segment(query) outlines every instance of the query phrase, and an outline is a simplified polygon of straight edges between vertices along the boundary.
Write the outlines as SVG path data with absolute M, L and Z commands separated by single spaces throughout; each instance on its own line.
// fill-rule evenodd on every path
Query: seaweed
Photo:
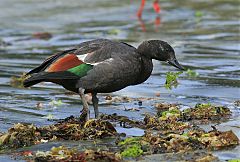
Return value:
M 197 77 L 198 75 L 199 77 L 199 73 L 197 73 L 197 72 L 190 69 L 187 69 L 186 73 L 188 77 L 193 78 Z
M 163 111 L 166 111 L 170 109 L 168 108 L 175 107 L 177 108 L 178 107 L 177 104 L 173 104 L 163 103 L 158 103 L 154 104 L 154 106 L 155 107 L 157 111 L 157 115 L 160 116 Z
M 183 73 L 184 72 L 167 72 L 166 75 L 165 87 L 166 89 L 170 89 L 171 91 L 172 87 L 176 88 L 178 85 L 177 77 L 178 79 L 179 75 Z
M 154 105 L 158 112 L 154 115 L 146 114 L 143 120 L 132 120 L 125 116 L 120 116 L 116 114 L 108 115 L 102 114 L 100 119 L 91 119 L 87 121 L 83 121 L 79 118 L 76 118 L 72 116 L 62 120 L 59 120 L 56 124 L 40 127 L 28 124 L 16 124 L 5 133 L 0 133 L 0 150 L 14 148 L 24 147 L 55 140 L 77 140 L 100 139 L 108 137 L 116 137 L 116 146 L 118 150 L 117 152 L 106 152 L 98 150 L 90 150 L 82 152 L 64 147 L 54 148 L 51 151 L 45 152 L 40 151 L 35 153 L 25 152 L 23 156 L 33 156 L 35 161 L 67 161 L 76 160 L 89 161 L 103 158 L 107 161 L 122 160 L 120 157 L 125 158 L 136 158 L 154 154 L 178 153 L 183 152 L 187 153 L 199 150 L 218 150 L 239 145 L 239 138 L 231 131 L 219 131 L 212 125 L 213 130 L 209 131 L 204 130 L 194 124 L 194 120 L 201 121 L 213 122 L 217 119 L 230 117 L 231 112 L 227 107 L 219 106 L 215 106 L 209 103 L 205 104 L 196 104 L 194 108 L 190 108 L 183 110 L 181 110 L 179 105 L 163 103 L 159 103 Z M 133 127 L 137 127 L 145 130 L 145 134 L 140 137 L 126 137 L 124 140 L 109 121 L 117 123 L 126 128 Z M 198 161 L 216 160 L 216 158 L 210 154 L 205 153 L 204 156 L 199 156 Z
M 160 117 L 159 120 L 176 121 L 181 121 L 185 122 L 187 121 L 193 123 L 197 122 L 200 123 L 206 123 L 220 121 L 226 120 L 230 118 L 231 114 L 231 113 L 230 109 L 224 106 L 217 106 L 213 105 L 210 103 L 200 103 L 195 105 L 195 107 L 185 109 L 181 111 L 178 105 L 174 104 L 167 104 L 159 103 L 154 105 L 157 110 L 157 116 Z
M 212 150 L 218 150 L 223 149 L 227 147 L 235 146 L 239 144 L 239 140 L 235 134 L 231 131 L 227 131 L 223 132 L 216 130 L 211 131 L 207 132 L 199 128 L 194 129 L 184 133 L 172 133 L 164 134 L 161 132 L 155 132 L 147 131 L 144 136 L 140 137 L 130 137 L 118 143 L 121 148 L 121 154 L 125 157 L 137 157 L 142 155 L 153 154 L 165 153 L 182 152 L 187 152 L 191 151 L 207 149 Z
M 159 118 L 155 116 L 146 115 L 144 119 L 144 124 L 141 128 L 147 129 L 158 130 L 164 132 L 178 132 L 182 131 L 187 128 L 189 128 L 192 126 L 188 123 L 184 122 L 182 122 L 174 119 L 176 118 L 172 116 L 168 118 L 164 118 L 160 117 Z
M 121 126 L 126 128 L 135 127 L 139 127 L 144 124 L 143 123 L 142 121 L 138 121 L 132 120 L 125 116 L 120 116 L 115 113 L 114 114 L 106 115 L 108 114 L 103 114 L 99 117 L 101 118 L 99 119 L 106 120 L 114 122 L 118 122 L 120 125 Z
M 131 146 L 123 150 L 125 151 L 121 152 L 121 156 L 126 157 L 131 157 L 135 158 L 143 154 L 143 150 L 142 150 L 140 145 L 135 144 Z
M 169 110 L 165 111 L 162 112 L 160 116 L 160 120 L 177 120 L 181 115 L 181 111 L 176 107 L 170 107 Z
M 144 154 L 143 153 L 147 151 L 146 149 L 150 146 L 147 145 L 149 144 L 145 142 L 142 137 L 129 137 L 124 140 L 117 143 L 117 144 L 120 148 L 121 152 L 121 156 L 124 157 L 130 158 L 129 157 L 135 158 L 140 156 Z
M 64 146 L 61 146 L 57 147 L 52 147 L 50 151 L 42 151 L 32 152 L 29 154 L 22 153 L 22 156 L 23 154 L 25 160 L 31 161 L 32 160 L 41 162 L 51 162 L 55 161 L 62 162 L 72 161 L 87 162 L 92 162 L 96 161 L 101 162 L 120 162 L 121 160 L 121 156 L 116 153 L 105 151 L 98 150 L 98 151 L 91 150 L 79 151 L 77 149 L 73 148 L 68 148 Z
M 183 120 L 198 120 L 202 122 L 217 121 L 224 120 L 228 119 L 231 115 L 231 112 L 229 108 L 222 106 L 215 106 L 209 103 L 205 104 L 204 103 L 202 104 L 196 104 L 194 108 L 190 108 L 183 110 L 182 115 Z
M 195 11 L 195 17 L 198 17 L 199 18 L 203 16 L 204 15 L 202 11 Z
M 0 136 L 0 150 L 8 148 L 16 148 L 30 146 L 36 144 L 40 139 L 39 132 L 37 131 L 37 127 L 33 126 L 35 125 L 22 124 L 18 123 L 19 124 L 16 124 L 11 128 L 8 130 L 8 132 Z
M 61 106 L 63 104 L 62 100 L 51 100 L 51 102 L 49 102 L 49 106 L 50 105 L 54 107 Z
M 228 162 L 240 162 L 240 159 L 230 159 L 232 160 L 228 160 Z
M 45 126 L 41 127 L 37 127 L 33 125 L 25 124 L 17 124 L 10 128 L 7 133 L 0 135 L 0 150 L 12 148 L 17 148 L 29 146 L 40 143 L 42 143 L 54 140 L 75 140 L 92 139 L 109 137 L 118 135 L 115 129 L 110 122 L 102 120 L 97 120 L 93 119 L 86 122 L 85 123 L 79 122 L 79 120 L 73 117 L 72 117 L 53 125 Z
M 23 84 L 24 80 L 28 78 L 30 76 L 26 76 L 26 73 L 23 73 L 19 76 L 12 76 L 10 80 L 10 84 L 12 87 L 19 88 L 24 88 Z
M 199 141 L 203 144 L 204 144 L 206 148 L 209 148 L 213 150 L 218 150 L 223 148 L 228 147 L 234 146 L 239 144 L 239 140 L 237 136 L 231 131 L 222 132 L 215 130 L 204 134 L 203 133 L 201 137 L 199 137 Z
M 177 132 L 185 129 L 190 127 L 192 126 L 188 123 L 175 120 L 172 118 L 167 119 L 163 119 L 157 115 L 156 116 L 152 116 L 148 114 L 146 114 L 143 120 L 144 121 L 132 120 L 131 120 L 125 116 L 118 116 L 117 114 L 107 115 L 102 114 L 100 118 L 104 120 L 108 120 L 113 122 L 117 122 L 121 125 L 120 126 L 127 128 L 136 127 L 144 129 L 158 130 L 165 131 L 169 132 L 168 131 L 172 132 L 173 131 L 177 131 Z
M 210 152 L 202 150 L 196 150 L 198 151 L 184 152 L 185 151 L 174 153 L 168 153 L 162 154 L 148 155 L 143 158 L 144 160 L 142 161 L 167 161 L 171 162 L 175 161 L 182 162 L 219 162 L 219 159 Z
M 93 139 L 98 138 L 102 138 L 106 137 L 115 136 L 117 133 L 115 129 L 110 122 L 102 120 L 92 119 L 84 123 L 80 122 L 75 118 L 69 118 L 68 120 L 52 125 L 39 128 L 39 129 L 42 134 L 42 136 L 48 139 L 50 138 L 50 139 L 54 137 L 54 135 L 57 139 L 72 140 Z

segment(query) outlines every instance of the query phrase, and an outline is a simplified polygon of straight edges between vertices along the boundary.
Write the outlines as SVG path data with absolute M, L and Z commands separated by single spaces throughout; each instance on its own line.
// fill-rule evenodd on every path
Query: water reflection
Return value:
M 147 32 L 148 30 L 147 29 L 145 20 L 144 20 L 140 17 L 139 19 L 138 17 L 139 24 L 141 28 L 141 29 L 143 32 Z M 160 16 L 156 16 L 154 23 L 155 27 L 155 32 L 158 32 L 159 31 L 159 27 L 161 23 L 161 17 Z

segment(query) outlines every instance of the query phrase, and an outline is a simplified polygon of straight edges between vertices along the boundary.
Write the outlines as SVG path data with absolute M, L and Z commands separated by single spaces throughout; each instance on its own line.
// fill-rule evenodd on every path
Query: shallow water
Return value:
M 73 0 L 66 1 L 62 0 L 56 1 L 40 0 L 42 1 L 16 0 L 0 0 L 0 13 L 0 132 L 4 132 L 15 123 L 21 122 L 32 123 L 39 125 L 54 123 L 47 120 L 46 115 L 51 114 L 55 119 L 64 118 L 79 113 L 81 106 L 77 95 L 69 96 L 64 94 L 65 90 L 58 86 L 50 83 L 40 84 L 30 89 L 12 88 L 9 83 L 12 76 L 18 76 L 22 73 L 28 71 L 42 62 L 44 58 L 59 50 L 67 49 L 81 42 L 98 38 L 106 38 L 124 41 L 136 46 L 145 39 L 160 39 L 168 41 L 174 47 L 178 60 L 187 68 L 193 69 L 200 74 L 197 78 L 191 78 L 183 73 L 179 79 L 179 86 L 171 91 L 164 88 L 165 72 L 177 70 L 164 63 L 154 61 L 154 70 L 151 77 L 144 84 L 126 88 L 110 95 L 115 96 L 142 97 L 155 98 L 144 102 L 139 111 L 135 112 L 124 111 L 125 108 L 139 107 L 136 101 L 128 103 L 107 104 L 104 98 L 106 94 L 99 94 L 100 100 L 100 113 L 116 113 L 138 119 L 143 118 L 142 114 L 155 111 L 152 105 L 156 102 L 167 102 L 180 103 L 185 106 L 192 106 L 197 103 L 211 103 L 229 106 L 233 112 L 233 119 L 216 127 L 225 130 L 233 129 L 240 139 L 240 129 L 234 126 L 239 126 L 240 118 L 240 108 L 235 106 L 233 102 L 240 99 L 240 82 L 239 78 L 240 70 L 239 58 L 240 54 L 239 19 L 239 2 L 234 0 L 209 1 L 203 0 L 197 2 L 193 0 L 180 1 L 176 0 L 168 1 L 160 1 L 161 9 L 161 15 L 156 15 L 151 7 L 151 3 L 147 3 L 142 20 L 138 20 L 135 15 L 140 1 L 123 0 L 119 1 L 101 0 L 92 0 L 91 2 L 84 0 L 77 2 Z M 240 146 L 233 150 L 214 152 L 222 159 L 240 158 Z M 38 32 L 49 32 L 54 36 L 48 40 L 36 39 L 32 38 L 32 34 Z M 119 127 L 119 131 L 124 131 L 130 135 L 134 132 L 141 134 L 143 130 L 123 130 Z M 64 103 L 56 107 L 49 104 L 53 100 L 60 100 Z M 7 155 L 1 155 L 0 160 L 9 159 Z M 36 103 L 43 103 L 43 108 L 37 108 Z M 160 93 L 160 97 L 156 97 L 156 93 Z

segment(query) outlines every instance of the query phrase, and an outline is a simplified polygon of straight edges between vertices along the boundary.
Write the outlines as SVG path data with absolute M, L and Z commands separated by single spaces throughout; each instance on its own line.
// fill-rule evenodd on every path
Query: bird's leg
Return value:
M 89 112 L 89 107 L 84 93 L 84 89 L 80 88 L 79 89 L 79 94 L 82 101 L 83 106 L 82 113 L 80 116 L 80 120 L 83 119 L 85 121 L 89 120 L 90 113 Z
M 96 119 L 99 118 L 99 114 L 98 105 L 98 101 L 99 101 L 97 97 L 97 93 L 92 93 L 92 100 L 95 114 L 95 117 Z
M 142 0 L 141 3 L 141 5 L 137 13 L 138 18 L 141 18 L 144 7 L 145 3 L 145 0 Z

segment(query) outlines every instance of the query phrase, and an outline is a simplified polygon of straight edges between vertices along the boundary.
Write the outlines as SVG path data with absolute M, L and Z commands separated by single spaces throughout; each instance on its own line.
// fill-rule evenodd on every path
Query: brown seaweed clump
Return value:
M 144 119 L 144 126 L 143 124 L 142 128 L 149 129 L 165 131 L 170 131 L 168 132 L 175 131 L 182 131 L 187 128 L 189 128 L 192 126 L 189 123 L 185 122 L 178 121 L 175 117 L 175 116 L 170 118 L 162 119 L 161 117 L 151 116 L 150 115 L 146 115 Z
M 166 134 L 162 134 L 162 132 L 153 132 L 147 131 L 144 136 L 140 137 L 134 137 L 126 138 L 125 140 L 118 142 L 118 146 L 120 146 L 121 150 L 121 155 L 124 157 L 135 157 L 143 155 L 153 154 L 170 153 L 185 152 L 189 152 L 206 149 L 209 150 L 218 150 L 222 149 L 226 147 L 235 146 L 239 144 L 239 140 L 235 134 L 231 131 L 222 132 L 217 130 L 206 132 L 203 129 L 196 128 L 184 133 L 180 134 L 172 133 Z
M 121 160 L 120 156 L 116 153 L 105 151 L 97 151 L 91 150 L 79 151 L 73 148 L 71 148 L 71 149 L 64 146 L 60 146 L 58 147 L 51 147 L 53 148 L 49 151 L 44 152 L 42 151 L 38 151 L 35 153 L 32 152 L 26 156 L 24 153 L 23 153 L 25 160 L 32 160 L 40 162 L 66 162 L 70 161 L 87 162 L 96 162 L 94 161 L 103 162 L 120 162 Z
M 37 132 L 37 127 L 31 124 L 32 125 L 23 124 L 17 123 L 19 124 L 15 124 L 13 127 L 9 129 L 7 133 L 1 135 L 0 138 L 0 150 L 7 148 L 17 148 L 21 147 L 30 146 L 36 144 L 40 139 L 41 138 L 38 131 Z
M 230 130 L 231 131 L 222 132 L 215 130 L 201 135 L 202 136 L 198 138 L 201 143 L 205 145 L 205 147 L 213 150 L 217 150 L 222 149 L 228 147 L 235 146 L 239 144 L 239 140 L 237 136 Z
M 102 138 L 106 137 L 115 136 L 117 133 L 115 129 L 110 122 L 103 120 L 99 120 L 93 119 L 89 120 L 83 124 L 78 121 L 77 119 L 73 118 L 73 119 L 66 121 L 58 123 L 54 125 L 47 126 L 39 128 L 40 131 L 43 138 L 50 139 L 55 137 L 56 139 L 73 140 L 91 139 Z
M 191 151 L 195 150 L 202 149 L 204 148 L 203 144 L 196 140 L 193 140 L 183 135 L 179 134 L 172 133 L 167 135 L 158 134 L 154 134 L 149 132 L 147 132 L 144 137 L 144 140 L 150 143 L 150 152 L 151 154 L 168 153 L 183 151 Z
M 175 162 L 175 161 L 182 162 L 219 162 L 219 159 L 211 153 L 207 151 L 202 150 L 198 150 L 196 151 L 186 152 L 168 153 L 162 154 L 148 155 L 143 158 L 145 160 L 143 160 L 144 162 L 149 161 L 156 161 L 156 160 L 160 161 L 164 161 Z
M 117 115 L 115 112 L 114 114 L 106 115 L 108 114 L 103 114 L 99 117 L 101 118 L 99 119 L 106 120 L 119 123 L 120 125 L 121 126 L 125 128 L 138 127 L 139 127 L 144 124 L 142 121 L 138 121 L 129 119 L 127 116 L 123 116 Z
M 164 111 L 168 111 L 170 107 L 171 109 L 173 106 L 173 108 L 177 107 L 177 104 L 173 104 L 163 103 L 156 103 L 155 105 L 154 103 L 154 107 L 156 108 L 158 114 L 160 115 L 160 113 L 162 113 Z
M 129 128 L 130 127 L 136 127 L 144 129 L 158 130 L 165 131 L 181 131 L 187 128 L 191 127 L 191 125 L 189 123 L 185 122 L 177 121 L 179 120 L 175 117 L 180 117 L 180 112 L 178 109 L 178 115 L 170 115 L 166 118 L 165 117 L 158 117 L 158 115 L 154 116 L 153 116 L 146 114 L 146 115 L 143 121 L 131 120 L 128 117 L 124 116 L 118 116 L 117 114 L 107 115 L 101 115 L 101 119 L 116 122 L 120 124 L 120 126 Z M 172 112 L 176 110 L 171 111 Z
M 196 104 L 194 108 L 189 108 L 182 111 L 182 119 L 185 120 L 198 120 L 204 122 L 215 121 L 224 120 L 228 119 L 231 115 L 231 112 L 229 108 L 222 106 L 213 106 L 213 105 L 209 103 L 207 104 Z
M 235 146 L 239 144 L 239 140 L 237 136 L 231 131 L 227 131 L 223 132 L 216 130 L 205 132 L 204 130 L 197 128 L 199 129 L 194 129 L 182 134 L 174 134 L 174 133 L 163 136 L 162 134 L 158 134 L 146 133 L 145 136 L 145 140 L 149 142 L 153 149 L 152 150 L 153 153 L 177 152 L 180 151 L 190 151 L 202 149 L 218 150 L 222 149 L 226 147 Z
M 17 148 L 34 145 L 42 142 L 46 142 L 52 140 L 77 140 L 90 139 L 103 138 L 118 135 L 115 129 L 111 123 L 107 121 L 98 119 L 92 119 L 84 123 L 80 122 L 76 118 L 72 117 L 56 124 L 42 127 L 37 127 L 32 125 L 22 124 L 17 124 L 10 128 L 7 133 L 0 135 L 0 150 L 10 148 Z
M 144 119 L 144 125 L 146 128 L 147 129 L 151 129 L 165 131 L 169 132 L 174 131 L 180 132 L 187 128 L 189 128 L 193 126 L 187 122 L 185 122 L 181 121 L 182 112 L 180 111 L 178 106 L 175 104 L 158 104 L 154 106 L 157 107 L 158 111 L 157 115 L 154 116 L 146 115 Z
M 167 120 L 174 121 L 172 120 L 179 121 L 188 121 L 193 123 L 197 122 L 198 123 L 206 123 L 220 121 L 228 119 L 231 115 L 231 112 L 229 108 L 222 106 L 215 106 L 209 103 L 207 104 L 201 103 L 203 104 L 196 104 L 194 108 L 188 108 L 182 111 L 179 108 L 176 104 L 157 103 L 156 105 L 155 103 L 155 107 L 157 110 L 157 114 L 160 118 L 158 119 L 163 120 Z

